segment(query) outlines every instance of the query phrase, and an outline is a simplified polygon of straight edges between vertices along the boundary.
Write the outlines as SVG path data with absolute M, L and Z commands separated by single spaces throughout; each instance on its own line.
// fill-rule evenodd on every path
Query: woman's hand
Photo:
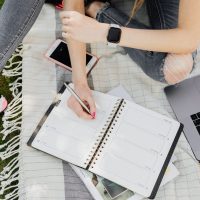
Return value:
M 84 119 L 95 119 L 96 113 L 96 108 L 94 100 L 92 96 L 92 93 L 88 85 L 75 85 L 74 89 L 76 93 L 86 105 L 87 106 L 89 107 L 90 112 L 92 115 L 92 116 L 83 110 L 83 109 L 79 102 L 72 96 L 70 97 L 67 103 L 69 108 L 71 108 L 77 115 L 78 116 Z
M 62 12 L 61 12 L 60 16 L 62 20 L 62 32 L 63 30 L 62 36 L 66 39 L 73 39 L 82 42 L 86 43 L 101 42 L 106 42 L 106 38 L 107 36 L 109 25 L 104 23 L 100 23 L 96 21 L 96 20 L 79 13 L 80 12 L 72 11 L 64 11 Z

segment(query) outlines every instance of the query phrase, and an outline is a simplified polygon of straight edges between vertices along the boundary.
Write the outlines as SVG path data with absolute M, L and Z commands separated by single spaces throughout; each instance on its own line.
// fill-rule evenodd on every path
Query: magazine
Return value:
M 74 170 L 79 176 L 82 180 L 88 189 L 95 200 L 140 200 L 144 198 L 144 197 L 119 185 L 101 177 L 97 176 L 94 174 L 88 171 L 78 167 L 71 165 L 71 166 Z M 179 175 L 179 173 L 175 166 L 171 163 L 170 163 L 165 173 L 165 175 L 162 181 L 160 186 L 162 186 L 166 184 L 172 180 Z

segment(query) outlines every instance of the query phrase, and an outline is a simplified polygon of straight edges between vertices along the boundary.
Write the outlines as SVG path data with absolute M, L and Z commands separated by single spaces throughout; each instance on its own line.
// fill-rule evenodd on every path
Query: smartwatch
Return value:
M 119 42 L 120 42 L 121 34 L 121 29 L 119 25 L 115 24 L 110 24 L 110 27 L 108 31 L 107 40 L 107 45 L 113 47 L 117 47 Z

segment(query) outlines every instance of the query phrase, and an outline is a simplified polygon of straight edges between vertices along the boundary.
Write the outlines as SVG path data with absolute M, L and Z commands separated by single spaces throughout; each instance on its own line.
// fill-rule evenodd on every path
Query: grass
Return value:
M 5 96 L 8 101 L 10 102 L 12 99 L 12 95 L 9 89 L 9 83 L 13 82 L 12 81 L 11 79 L 6 77 L 1 74 L 3 73 L 0 73 L 0 95 L 1 95 Z M 2 130 L 2 121 L 3 113 L 0 113 L 0 130 Z M 3 0 L 0 0 L 0 9 L 3 4 Z M 1 160 L 0 163 L 0 170 L 1 172 L 2 165 Z M 0 143 L 2 143 L 1 138 L 0 136 Z
M 1 8 L 4 2 L 4 0 L 0 0 L 0 8 Z
M 12 78 L 3 76 L 1 72 L 0 74 L 0 95 L 3 95 L 8 101 L 9 102 L 13 99 L 11 91 L 9 89 L 9 83 L 11 83 L 17 78 Z M 0 173 L 5 165 L 6 167 L 6 165 L 12 158 L 13 157 L 9 158 L 4 161 L 0 160 Z M 10 134 L 6 139 L 7 141 L 18 134 L 20 133 L 18 132 L 17 132 Z M 1 131 L 3 127 L 2 126 L 2 121 L 3 113 L 0 113 L 0 131 Z M 4 0 L 0 0 L 0 8 L 1 8 L 4 2 Z M 3 142 L 2 140 L 2 136 L 0 133 L 0 144 L 4 143 Z M 0 195 L 0 199 L 4 199 L 4 196 Z M 16 182 L 11 183 L 14 184 L 18 182 Z M 15 156 L 17 156 L 16 154 Z
M 12 99 L 12 95 L 9 89 L 9 86 L 8 86 L 10 82 L 12 82 L 10 78 L 4 77 L 1 73 L 0 76 L 0 94 L 4 96 L 5 96 L 9 103 Z M 3 113 L 0 113 L 0 131 L 1 131 L 3 127 L 2 126 L 2 121 Z M 0 160 L 0 171 L 1 171 L 3 167 L 3 166 L 7 163 Z M 2 137 L 2 135 L 0 135 L 0 144 L 2 144 L 3 143 L 1 139 Z
M 12 99 L 12 95 L 9 89 L 9 85 L 8 87 L 9 83 L 10 83 L 14 80 L 10 78 L 8 78 L 3 76 L 1 72 L 0 75 L 0 94 L 4 95 L 8 101 L 11 101 Z M 0 8 L 2 7 L 4 0 L 0 0 Z M 2 115 L 2 114 L 0 114 L 0 119 L 1 121 Z M 0 121 L 0 130 L 1 130 L 1 126 L 2 124 Z

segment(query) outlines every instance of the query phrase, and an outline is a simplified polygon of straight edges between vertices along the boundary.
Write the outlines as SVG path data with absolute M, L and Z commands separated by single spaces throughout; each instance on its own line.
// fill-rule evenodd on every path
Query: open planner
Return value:
M 114 182 L 146 197 L 154 198 L 156 194 L 168 164 L 170 160 L 183 128 L 183 125 L 174 120 L 138 105 L 130 101 L 98 92 L 93 91 L 93 96 L 97 105 L 97 112 L 95 120 L 85 120 L 78 118 L 74 112 L 67 107 L 67 100 L 71 95 L 63 86 L 57 98 L 49 108 L 29 140 L 28 145 L 85 169 Z

